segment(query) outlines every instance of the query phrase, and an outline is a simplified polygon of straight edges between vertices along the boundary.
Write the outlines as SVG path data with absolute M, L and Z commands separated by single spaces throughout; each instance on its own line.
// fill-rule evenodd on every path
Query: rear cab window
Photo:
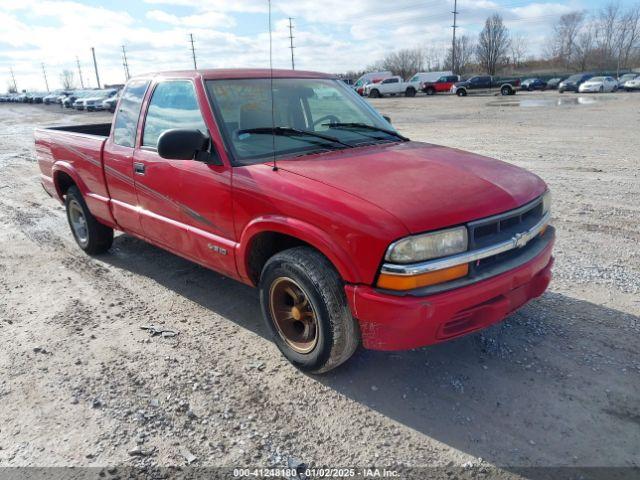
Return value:
M 150 82 L 147 80 L 132 80 L 124 89 L 114 121 L 113 138 L 113 142 L 118 145 L 132 148 L 135 146 L 138 122 L 143 99 Z

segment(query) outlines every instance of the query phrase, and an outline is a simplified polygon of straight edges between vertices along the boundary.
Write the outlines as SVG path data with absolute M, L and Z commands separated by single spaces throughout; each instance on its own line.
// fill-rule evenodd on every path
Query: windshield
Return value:
M 274 146 L 276 157 L 295 156 L 374 143 L 398 142 L 399 138 L 393 134 L 393 127 L 351 89 L 342 82 L 330 79 L 273 79 L 274 108 L 272 113 L 271 92 L 271 79 L 211 80 L 206 83 L 217 119 L 226 142 L 233 155 L 237 166 L 265 162 L 274 156 Z M 333 141 L 321 137 L 330 137 L 338 141 Z M 309 132 L 320 135 L 303 134 Z M 279 128 L 274 133 L 273 127 Z
M 591 82 L 600 82 L 604 81 L 604 77 L 594 77 L 588 80 Z

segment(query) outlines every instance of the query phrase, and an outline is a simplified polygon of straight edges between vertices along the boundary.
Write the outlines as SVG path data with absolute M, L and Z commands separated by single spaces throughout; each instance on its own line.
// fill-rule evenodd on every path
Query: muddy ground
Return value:
M 32 135 L 34 125 L 104 121 L 110 114 L 61 111 L 59 107 L 0 103 L 0 466 L 135 466 L 202 465 L 239 467 L 283 465 L 293 461 L 332 466 L 438 466 L 444 478 L 461 466 L 502 467 L 504 476 L 512 476 L 522 466 L 640 466 L 640 95 L 618 93 L 579 98 L 576 94 L 534 93 L 505 98 L 483 97 L 384 98 L 371 102 L 410 138 L 487 154 L 534 171 L 548 182 L 554 194 L 553 221 L 558 231 L 555 278 L 548 292 L 496 327 L 440 346 L 399 353 L 359 351 L 349 363 L 324 377 L 306 376 L 289 365 L 271 342 L 261 319 L 256 291 L 126 235 L 117 236 L 111 253 L 91 259 L 74 244 L 61 206 L 47 196 L 39 184 Z M 153 322 L 181 332 L 176 338 L 152 337 L 139 327 Z

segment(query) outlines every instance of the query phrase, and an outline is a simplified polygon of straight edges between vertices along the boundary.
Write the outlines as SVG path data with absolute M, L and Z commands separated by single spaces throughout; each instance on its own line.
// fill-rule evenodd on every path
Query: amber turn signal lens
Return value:
M 391 290 L 409 290 L 423 287 L 442 283 L 466 276 L 469 270 L 468 263 L 456 266 L 431 272 L 410 276 L 397 275 L 386 273 L 381 273 L 377 283 L 378 287 Z
M 539 236 L 543 236 L 545 233 L 549 225 L 547 224 L 545 225 L 544 225 L 540 231 Z

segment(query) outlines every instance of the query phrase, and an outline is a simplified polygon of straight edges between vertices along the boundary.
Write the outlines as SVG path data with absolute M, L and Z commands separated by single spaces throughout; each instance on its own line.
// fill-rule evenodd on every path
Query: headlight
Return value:
M 548 189 L 543 196 L 542 202 L 543 208 L 543 215 L 551 211 L 551 201 L 552 200 L 551 195 L 551 193 Z
M 462 226 L 441 231 L 408 237 L 392 244 L 388 249 L 385 258 L 386 261 L 396 263 L 412 263 L 452 255 L 466 251 L 468 247 L 468 235 L 466 227 Z

